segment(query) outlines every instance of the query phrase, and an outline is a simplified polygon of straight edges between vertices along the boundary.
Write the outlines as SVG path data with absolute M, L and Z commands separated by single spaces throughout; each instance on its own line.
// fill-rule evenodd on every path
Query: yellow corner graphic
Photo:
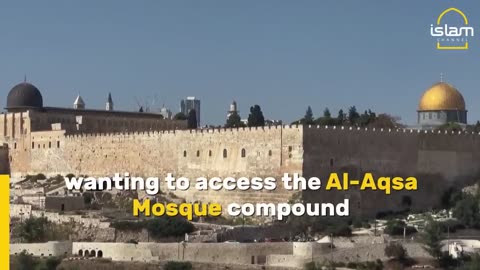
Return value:
M 0 175 L 0 229 L 0 269 L 9 269 L 10 249 L 10 232 L 9 230 L 10 226 L 9 209 L 10 211 L 9 200 L 10 202 L 9 196 L 10 184 L 9 175 Z
M 469 46 L 468 47 L 468 42 L 464 42 L 466 43 L 462 46 L 441 46 L 439 41 L 438 43 L 437 41 L 437 49 L 440 50 L 468 50 Z
M 437 25 L 439 25 L 440 24 L 443 17 L 445 15 L 450 12 L 455 12 L 462 16 L 464 21 L 465 25 L 468 25 L 468 19 L 464 13 L 460 10 L 452 7 L 447 9 L 440 14 L 437 20 Z

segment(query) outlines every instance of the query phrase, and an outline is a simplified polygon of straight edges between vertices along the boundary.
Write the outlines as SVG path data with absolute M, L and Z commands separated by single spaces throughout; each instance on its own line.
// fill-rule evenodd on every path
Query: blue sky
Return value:
M 260 104 L 267 118 L 290 122 L 303 116 L 307 106 L 311 106 L 316 116 L 321 115 L 326 106 L 336 115 L 339 109 L 355 105 L 361 111 L 369 108 L 401 117 L 404 123 L 413 124 L 416 119 L 416 110 L 421 93 L 440 78 L 440 73 L 444 73 L 447 81 L 456 86 L 464 95 L 469 113 L 469 123 L 480 119 L 480 66 L 480 2 L 475 0 L 317 1 L 253 1 L 197 1 L 61 1 L 0 1 L 0 106 L 4 106 L 7 93 L 12 86 L 23 80 L 24 75 L 42 91 L 45 105 L 70 107 L 79 91 L 89 108 L 103 108 L 109 91 L 111 92 L 117 109 L 137 110 L 137 100 L 144 104 L 156 97 L 155 108 L 164 104 L 175 112 L 179 110 L 179 100 L 186 96 L 196 96 L 202 100 L 202 123 L 224 124 L 228 106 L 234 98 L 238 102 L 241 116 L 246 119 L 250 105 Z M 456 7 L 465 12 L 476 32 L 468 51 L 435 51 L 435 41 L 429 34 L 430 26 L 441 12 L 448 7 Z

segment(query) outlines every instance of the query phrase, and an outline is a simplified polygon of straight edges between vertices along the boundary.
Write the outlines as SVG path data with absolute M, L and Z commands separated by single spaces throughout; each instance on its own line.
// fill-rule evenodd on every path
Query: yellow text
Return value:
M 359 186 L 361 190 L 380 190 L 385 192 L 385 194 L 391 194 L 392 190 L 396 191 L 405 190 L 417 190 L 417 179 L 414 177 L 410 177 L 404 178 L 396 176 L 396 177 L 383 177 L 374 178 L 373 173 L 365 173 L 362 179 L 357 180 L 355 179 L 350 179 L 348 173 L 343 173 L 341 178 L 337 173 L 331 173 L 326 186 L 326 190 L 336 189 L 337 190 L 348 190 L 352 186 Z
M 157 216 L 161 216 L 166 215 L 171 217 L 179 215 L 188 219 L 188 220 L 192 220 L 194 216 L 199 217 L 203 217 L 210 216 L 215 217 L 220 216 L 222 212 L 222 208 L 220 204 L 216 203 L 209 204 L 197 203 L 180 203 L 182 204 L 169 203 L 165 204 L 161 203 L 157 203 L 151 204 L 151 200 L 147 199 L 141 202 L 137 199 L 133 199 L 133 215 L 138 217 L 141 212 L 148 217 L 152 215 Z

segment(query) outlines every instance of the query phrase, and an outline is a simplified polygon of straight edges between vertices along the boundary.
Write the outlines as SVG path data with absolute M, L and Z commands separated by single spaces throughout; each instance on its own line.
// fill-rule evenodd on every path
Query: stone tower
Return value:
M 85 103 L 80 95 L 80 93 L 75 100 L 73 104 L 73 108 L 78 110 L 82 110 L 85 109 Z
M 112 98 L 111 93 L 109 93 L 106 105 L 106 110 L 109 111 L 113 111 L 114 106 Z
M 229 111 L 227 113 L 227 120 L 233 113 L 237 113 L 238 115 L 237 105 L 236 101 L 234 101 L 230 104 Z

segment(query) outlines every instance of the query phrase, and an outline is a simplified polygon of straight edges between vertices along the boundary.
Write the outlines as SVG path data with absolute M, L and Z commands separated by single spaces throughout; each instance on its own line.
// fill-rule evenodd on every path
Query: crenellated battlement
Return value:
M 480 132 L 476 133 L 477 132 L 455 131 L 426 130 L 403 128 L 392 129 L 388 128 L 366 128 L 368 127 L 363 128 L 359 127 L 337 126 L 310 125 L 305 128 L 312 129 L 338 130 L 347 131 L 356 131 L 377 132 L 381 132 L 390 133 L 397 132 L 395 133 L 416 134 L 431 134 L 462 135 L 480 135 Z
M 217 128 L 177 130 L 178 129 L 167 130 L 145 131 L 134 132 L 130 131 L 121 132 L 103 133 L 69 133 L 65 134 L 65 139 L 70 140 L 88 138 L 94 138 L 103 137 L 107 138 L 116 137 L 134 137 L 138 136 L 155 137 L 161 135 L 169 134 L 176 135 L 184 135 L 188 134 L 195 135 L 222 134 L 229 133 L 242 132 L 260 132 L 277 131 L 281 129 L 288 130 L 301 129 L 304 127 L 300 125 L 274 125 L 276 126 L 253 127 L 225 128 Z
M 392 133 L 413 134 L 411 135 L 426 134 L 449 135 L 480 135 L 480 132 L 453 131 L 425 130 L 406 128 L 400 128 L 394 129 L 388 128 L 374 128 L 345 126 L 311 125 L 306 126 L 300 125 L 273 125 L 275 126 L 253 127 L 225 128 L 190 129 L 186 130 L 178 130 L 174 129 L 170 130 L 143 131 L 135 132 L 128 131 L 124 132 L 102 133 L 77 133 L 65 134 L 66 140 L 88 139 L 97 138 L 120 138 L 143 137 L 156 137 L 167 134 L 175 136 L 178 135 L 184 136 L 188 134 L 193 135 L 227 134 L 236 133 L 266 132 L 284 130 L 328 130 L 333 131 L 356 132 Z
M 424 204 L 415 199 L 416 207 L 429 207 L 438 200 L 435 196 L 442 193 L 439 182 L 450 183 L 473 180 L 480 173 L 477 165 L 480 160 L 480 144 L 476 137 L 480 134 L 475 132 L 423 130 L 400 128 L 396 129 L 314 125 L 277 125 L 261 127 L 153 130 L 132 132 L 90 133 L 69 133 L 64 131 L 38 132 L 31 133 L 31 141 L 18 141 L 12 147 L 11 171 L 15 175 L 43 173 L 47 175 L 68 174 L 98 176 L 111 175 L 116 172 L 128 172 L 132 175 L 149 176 L 161 176 L 169 173 L 193 178 L 202 176 L 235 177 L 271 176 L 280 177 L 285 173 L 326 178 L 332 171 L 373 172 L 379 175 L 420 175 L 423 183 L 437 183 L 438 191 L 419 194 Z M 237 194 L 201 192 L 186 190 L 176 194 L 188 201 L 221 202 L 223 206 L 233 202 L 287 202 L 291 196 L 289 192 L 281 190 L 270 193 L 247 193 Z M 352 201 L 353 205 L 361 204 L 366 213 L 374 213 L 380 204 L 385 209 L 396 209 L 399 200 L 388 197 L 385 201 L 372 196 L 383 203 L 371 202 L 369 197 L 353 196 Z M 317 197 L 324 199 L 333 196 L 328 201 L 335 201 L 336 193 L 329 193 Z

